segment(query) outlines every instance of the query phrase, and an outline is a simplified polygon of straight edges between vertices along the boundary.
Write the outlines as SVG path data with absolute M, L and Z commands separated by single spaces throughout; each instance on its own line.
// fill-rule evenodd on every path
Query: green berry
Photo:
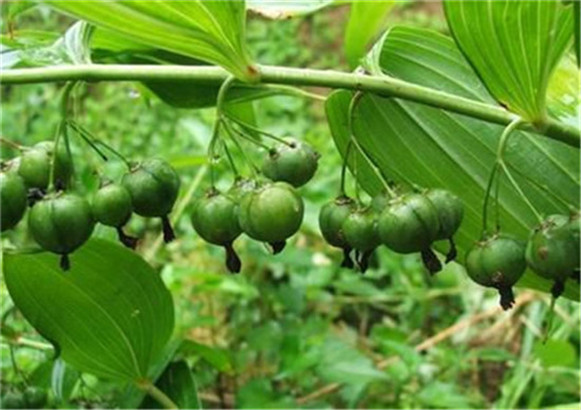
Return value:
M 419 252 L 429 248 L 431 243 L 435 240 L 440 229 L 438 214 L 434 206 L 424 195 L 415 194 L 406 194 L 391 201 L 389 206 L 382 212 L 378 220 L 378 230 L 381 242 L 391 249 L 399 253 L 410 253 Z
M 45 141 L 37 144 L 28 150 L 22 155 L 18 169 L 18 173 L 23 179 L 28 188 L 46 189 L 49 184 L 49 180 L 54 152 L 54 143 L 51 141 Z M 55 161 L 54 179 L 54 183 L 64 187 L 68 187 L 73 170 L 73 165 L 70 159 L 64 143 L 60 142 Z
M 305 184 L 312 178 L 316 171 L 318 164 L 319 154 L 315 151 L 310 146 L 295 139 L 288 139 L 288 144 L 281 144 L 270 151 L 264 162 L 262 172 L 268 178 L 274 181 L 281 181 L 286 182 L 296 187 L 299 187 Z
M 160 159 L 148 159 L 138 164 L 132 169 L 130 173 L 123 175 L 122 184 L 129 192 L 131 196 L 134 212 L 145 217 L 159 217 L 162 219 L 165 242 L 169 242 L 175 238 L 174 234 L 169 221 L 168 216 L 174 205 L 179 191 L 180 183 L 179 177 L 174 169 L 166 162 Z
M 133 210 L 131 196 L 129 192 L 124 186 L 117 184 L 108 184 L 99 189 L 96 193 L 93 199 L 92 208 L 96 221 L 104 225 L 114 227 L 120 227 L 126 224 L 130 218 Z
M 552 292 L 555 297 L 559 296 L 564 289 L 564 282 L 579 269 L 579 261 L 580 257 L 579 220 L 577 216 L 570 217 L 563 215 L 550 215 L 530 234 L 526 249 L 526 261 L 533 271 L 539 275 L 555 282 Z
M 28 226 L 33 239 L 45 250 L 61 255 L 61 267 L 67 271 L 69 267 L 68 255 L 85 243 L 91 236 L 94 226 L 94 221 L 90 205 L 84 198 L 76 194 L 60 192 L 48 195 L 34 205 L 29 213 Z
M 483 286 L 497 288 L 500 294 L 500 304 L 505 310 L 510 308 L 514 303 L 514 299 L 512 288 L 522 276 L 526 268 L 525 253 L 525 248 L 524 243 L 509 236 L 503 235 L 495 235 L 477 243 L 468 251 L 466 258 L 466 270 L 470 278 L 477 283 Z
M 24 182 L 20 176 L 12 172 L 0 172 L 0 183 L 1 225 L 1 232 L 14 228 L 21 220 L 26 210 L 27 204 L 27 191 Z
M 269 243 L 279 250 L 284 246 L 285 240 L 297 232 L 301 225 L 304 213 L 304 207 L 302 199 L 292 186 L 283 182 L 267 183 L 244 198 L 240 205 L 239 222 L 243 231 L 253 239 Z

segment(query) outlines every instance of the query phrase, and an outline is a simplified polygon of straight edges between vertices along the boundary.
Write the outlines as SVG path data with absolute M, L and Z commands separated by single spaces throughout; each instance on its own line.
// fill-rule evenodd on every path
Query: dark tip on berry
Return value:
M 449 238 L 450 249 L 449 250 L 446 256 L 445 262 L 446 264 L 456 259 L 457 255 L 457 249 L 454 241 L 453 238 Z
M 500 303 L 501 307 L 505 310 L 512 308 L 515 302 L 514 295 L 512 289 L 512 287 L 508 286 L 499 286 L 498 289 L 500 296 Z
M 359 267 L 362 274 L 365 273 L 369 266 L 369 260 L 374 250 L 370 250 L 363 252 L 359 253 L 358 264 Z
M 135 250 L 138 242 L 138 238 L 131 236 L 125 234 L 122 227 L 118 227 L 116 228 L 117 232 L 119 241 L 124 245 L 129 248 Z
M 44 190 L 37 188 L 31 188 L 30 190 L 29 188 L 27 195 L 28 203 L 29 207 L 31 207 L 37 202 L 41 200 L 46 194 Z
M 232 244 L 231 242 L 224 245 L 226 253 L 226 266 L 230 273 L 239 273 L 241 270 L 241 261 L 237 254 L 233 248 Z
M 433 275 L 438 272 L 442 269 L 441 263 L 433 251 L 429 248 L 428 248 L 421 251 L 422 262 L 431 275 Z
M 68 271 L 70 268 L 70 260 L 68 254 L 63 254 L 65 255 L 61 255 L 60 262 L 60 266 L 63 271 Z
M 555 299 L 562 295 L 562 294 L 564 291 L 565 286 L 563 281 L 557 281 L 559 280 L 555 281 L 551 289 L 551 293 L 552 295 Z
M 163 238 L 165 243 L 169 243 L 175 239 L 175 234 L 172 227 L 168 217 L 167 215 L 162 217 L 161 216 L 163 233 Z
M 63 180 L 59 178 L 55 182 L 55 189 L 57 192 L 64 191 L 66 186 Z
M 270 243 L 271 248 L 272 246 L 273 254 L 276 254 L 280 253 L 284 249 L 286 245 L 286 241 L 279 241 L 281 242 L 276 242 Z
M 347 246 L 348 247 L 343 248 L 343 260 L 340 266 L 344 268 L 352 269 L 354 268 L 354 264 L 351 258 L 350 253 L 352 249 L 351 248 Z

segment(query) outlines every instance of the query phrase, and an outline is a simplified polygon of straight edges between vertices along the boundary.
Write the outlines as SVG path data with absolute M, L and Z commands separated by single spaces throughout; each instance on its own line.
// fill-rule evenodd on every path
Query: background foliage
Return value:
M 498 313 L 496 292 L 485 290 L 470 282 L 459 265 L 451 264 L 434 279 L 426 278 L 417 255 L 401 256 L 382 248 L 366 276 L 337 268 L 341 256 L 323 243 L 316 222 L 318 208 L 337 193 L 341 160 L 331 139 L 323 104 L 287 96 L 277 96 L 255 102 L 258 125 L 278 135 L 299 136 L 313 145 L 323 155 L 316 178 L 301 191 L 308 207 L 302 230 L 283 253 L 273 258 L 258 243 L 242 240 L 235 245 L 246 264 L 242 275 L 231 276 L 224 273 L 221 249 L 209 246 L 193 233 L 188 216 L 191 197 L 201 195 L 207 183 L 205 151 L 215 110 L 174 109 L 158 100 L 148 88 L 127 83 L 86 85 L 75 92 L 76 120 L 129 157 L 138 159 L 158 155 L 167 159 L 179 170 L 184 187 L 174 214 L 179 241 L 162 247 L 156 222 L 133 217 L 129 230 L 145 238 L 139 251 L 154 267 L 174 298 L 176 325 L 174 338 L 183 337 L 189 342 L 170 348 L 167 357 L 179 359 L 162 375 L 160 386 L 175 373 L 184 373 L 184 362 L 196 380 L 184 381 L 187 391 L 195 384 L 203 407 L 275 408 L 282 407 L 510 408 L 515 407 L 542 408 L 579 402 L 579 304 L 559 299 L 552 341 L 542 346 L 539 337 L 548 303 L 548 296 L 518 289 L 521 302 L 512 312 Z M 50 405 L 58 407 L 134 407 L 143 399 L 130 388 L 76 370 L 53 358 L 54 354 L 15 309 L 2 283 L 3 338 L 1 354 L 2 386 L 4 390 L 26 382 L 50 390 Z M 256 15 L 249 20 L 246 39 L 251 53 L 260 63 L 306 67 L 348 69 L 354 62 L 342 48 L 349 8 L 342 5 L 288 20 L 271 21 Z M 3 88 L 1 135 L 27 145 L 52 137 L 59 118 L 57 103 L 58 88 L 50 84 Z M 440 3 L 399 3 L 386 18 L 389 24 L 403 23 L 445 32 L 446 26 Z M 15 30 L 35 30 L 39 42 L 49 44 L 74 21 L 40 6 L 17 17 Z M 90 192 L 97 185 L 92 169 L 105 167 L 111 175 L 121 174 L 123 165 L 114 161 L 106 166 L 78 140 L 72 141 L 80 182 L 78 189 Z M 24 228 L 2 241 L 4 246 L 30 244 Z M 96 236 L 114 240 L 114 231 L 99 226 Z M 9 343 L 23 338 L 36 346 L 13 346 Z M 183 397 L 178 403 L 197 403 L 198 397 Z M 231 180 L 225 172 L 219 184 L 227 186 Z M 3 159 L 14 153 L 2 148 Z

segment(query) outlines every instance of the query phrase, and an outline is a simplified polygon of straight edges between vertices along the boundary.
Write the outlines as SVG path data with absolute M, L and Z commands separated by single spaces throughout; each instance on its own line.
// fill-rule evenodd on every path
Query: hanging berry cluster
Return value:
M 28 148 L 7 142 L 23 154 L 0 165 L 0 189 L 2 208 L 1 232 L 14 228 L 23 218 L 28 207 L 28 231 L 36 243 L 43 249 L 61 255 L 60 265 L 64 271 L 70 268 L 69 255 L 81 246 L 91 237 L 96 223 L 115 228 L 122 243 L 131 248 L 136 248 L 137 238 L 125 234 L 123 229 L 133 213 L 146 217 L 158 217 L 162 220 L 164 239 L 167 243 L 175 237 L 168 218 L 176 199 L 180 185 L 178 175 L 168 163 L 160 159 L 149 159 L 131 163 L 105 143 L 95 138 L 83 127 L 67 118 L 67 103 L 70 89 L 68 85 L 63 96 L 63 116 L 55 141 L 45 141 Z M 118 156 L 126 163 L 128 170 L 119 182 L 105 181 L 93 196 L 92 201 L 74 190 L 74 169 L 69 145 L 68 132 L 69 128 L 74 131 L 105 160 L 107 160 L 101 149 L 106 149 Z

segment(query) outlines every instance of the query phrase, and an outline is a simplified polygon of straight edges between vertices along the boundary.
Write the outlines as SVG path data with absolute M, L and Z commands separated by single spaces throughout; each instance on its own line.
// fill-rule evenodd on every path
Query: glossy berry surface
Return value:
M 174 169 L 164 160 L 154 158 L 145 160 L 132 169 L 130 173 L 123 175 L 122 184 L 130 193 L 134 210 L 139 215 L 147 217 L 160 217 L 165 216 L 171 212 L 178 195 L 180 184 L 179 177 Z
M 18 168 L 18 173 L 23 179 L 28 188 L 33 188 L 46 189 L 49 184 L 52 160 L 54 153 L 54 143 L 51 141 L 45 141 L 35 145 L 24 153 L 21 158 Z M 54 182 L 60 184 L 65 187 L 68 186 L 73 170 L 73 165 L 69 158 L 66 148 L 63 143 L 59 143 L 58 151 L 55 159 Z
M 94 220 L 89 203 L 81 196 L 74 194 L 61 192 L 49 195 L 34 205 L 29 213 L 28 226 L 33 239 L 45 250 L 65 256 L 78 248 L 90 238 L 94 227 Z
M 580 245 L 579 232 L 579 219 L 575 217 L 571 217 L 563 215 L 551 215 L 545 219 L 541 225 L 532 232 L 527 244 L 526 253 L 526 261 L 533 271 L 543 277 L 563 282 L 572 275 L 575 270 L 579 269 L 579 260 L 580 256 L 579 249 Z
M 274 181 L 281 181 L 286 182 L 296 187 L 300 187 L 309 181 L 315 173 L 318 165 L 319 154 L 313 150 L 310 146 L 295 139 L 289 139 L 287 144 L 281 144 L 269 152 L 268 157 L 265 159 L 262 170 L 263 174 L 268 178 Z
M 343 224 L 354 208 L 355 204 L 351 198 L 345 196 L 341 196 L 326 204 L 321 208 L 318 219 L 320 231 L 327 243 L 335 247 L 342 248 L 346 247 L 348 245 L 343 232 Z
M 346 241 L 353 249 L 363 252 L 371 251 L 381 244 L 377 232 L 376 220 L 375 215 L 369 208 L 365 209 L 359 209 L 349 214 L 349 215 L 345 220 L 342 227 Z
M 191 218 L 194 229 L 205 241 L 217 245 L 223 245 L 228 244 L 235 240 L 242 232 L 238 220 L 237 203 L 229 197 L 215 190 L 211 190 L 207 195 L 196 202 Z
M 442 189 L 430 189 L 424 194 L 432 203 L 436 209 L 439 221 L 439 229 L 435 239 L 439 240 L 451 238 L 460 226 L 463 218 L 464 212 L 463 204 L 460 198 L 449 191 Z
M 304 211 L 303 200 L 292 186 L 282 181 L 264 185 L 243 199 L 240 207 L 239 220 L 242 230 L 251 238 L 269 243 L 275 243 L 284 241 L 298 231 L 302 222 Z
M 380 215 L 378 221 L 378 231 L 381 242 L 393 250 L 400 253 L 409 253 L 418 252 L 428 248 L 435 239 L 440 229 L 437 211 L 432 203 L 423 195 L 413 193 L 404 195 L 390 202 L 390 204 Z
M 501 296 L 501 304 L 503 308 L 507 309 L 511 307 L 514 302 L 514 298 L 512 295 L 511 287 L 521 278 L 526 268 L 525 253 L 525 247 L 524 243 L 511 237 L 504 235 L 496 235 L 477 243 L 468 251 L 466 258 L 466 270 L 470 278 L 477 283 L 483 286 L 492 287 L 499 289 Z
M 27 208 L 27 191 L 24 182 L 20 176 L 12 172 L 0 172 L 0 185 L 1 229 L 2 232 L 14 228 L 21 220 Z
M 120 227 L 126 224 L 130 218 L 133 210 L 131 196 L 129 192 L 124 186 L 117 184 L 109 184 L 99 189 L 95 194 L 92 204 L 92 210 L 96 221 L 108 226 L 116 227 Z

